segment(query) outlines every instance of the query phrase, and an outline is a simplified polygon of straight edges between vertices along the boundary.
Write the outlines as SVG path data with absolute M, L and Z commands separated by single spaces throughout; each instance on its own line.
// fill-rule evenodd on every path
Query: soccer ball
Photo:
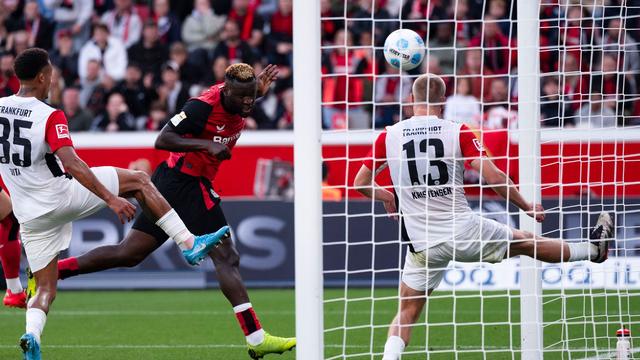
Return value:
M 407 29 L 400 29 L 393 32 L 386 38 L 384 46 L 384 55 L 387 62 L 396 69 L 409 70 L 416 68 L 424 60 L 425 44 L 422 38 L 414 31 Z

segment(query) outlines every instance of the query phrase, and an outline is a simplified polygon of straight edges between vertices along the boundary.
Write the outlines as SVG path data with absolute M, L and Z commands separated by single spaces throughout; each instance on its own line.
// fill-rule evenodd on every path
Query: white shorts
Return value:
M 72 221 L 77 220 L 90 215 L 105 207 L 106 203 L 79 183 L 77 180 L 73 179 L 66 202 L 54 210 L 21 224 L 21 240 L 32 272 L 43 269 L 62 251 L 68 248 L 72 237 Z M 119 194 L 119 181 L 115 167 L 96 167 L 91 169 L 100 182 L 113 194 Z
M 406 257 L 402 277 L 403 283 L 417 291 L 425 291 L 429 289 L 435 289 L 440 283 L 451 260 L 462 262 L 482 262 L 495 263 L 503 260 L 509 244 L 513 237 L 511 229 L 507 226 L 496 221 L 478 216 L 478 223 L 475 227 L 475 231 L 464 235 L 465 239 L 460 241 L 451 241 L 443 242 L 419 252 L 414 253 L 409 251 Z

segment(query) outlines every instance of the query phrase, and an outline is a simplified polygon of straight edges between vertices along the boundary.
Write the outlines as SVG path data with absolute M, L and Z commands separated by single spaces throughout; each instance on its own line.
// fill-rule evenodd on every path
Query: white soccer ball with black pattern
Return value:
M 413 31 L 408 29 L 400 29 L 389 34 L 385 41 L 384 48 L 384 57 L 389 64 L 396 69 L 409 70 L 413 69 L 420 65 L 424 58 L 425 52 L 425 45 L 424 41 L 420 35 Z

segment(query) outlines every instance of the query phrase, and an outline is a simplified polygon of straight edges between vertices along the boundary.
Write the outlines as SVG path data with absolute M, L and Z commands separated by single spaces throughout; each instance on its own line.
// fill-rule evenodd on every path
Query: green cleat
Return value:
M 25 291 L 26 293 L 26 299 L 27 305 L 31 298 L 35 296 L 37 288 L 36 287 L 36 281 L 35 277 L 29 267 L 26 268 L 27 282 L 27 287 Z
M 248 352 L 249 356 L 253 359 L 259 359 L 263 358 L 266 354 L 281 354 L 287 351 L 291 351 L 296 345 L 296 338 L 286 338 L 273 336 L 265 332 L 265 336 L 263 341 L 258 345 L 253 346 L 248 344 Z

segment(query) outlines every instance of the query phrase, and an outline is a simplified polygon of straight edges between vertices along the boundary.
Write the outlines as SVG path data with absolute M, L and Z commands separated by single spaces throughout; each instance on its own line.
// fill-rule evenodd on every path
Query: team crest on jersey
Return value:
M 476 138 L 473 139 L 473 144 L 474 144 L 478 151 L 484 151 L 484 149 L 482 143 Z
M 66 138 L 70 138 L 68 127 L 66 124 L 56 124 L 56 128 L 57 138 L 60 139 Z
M 184 120 L 187 117 L 184 111 L 181 112 L 175 115 L 170 119 L 171 123 L 175 126 L 178 126 L 180 122 Z

